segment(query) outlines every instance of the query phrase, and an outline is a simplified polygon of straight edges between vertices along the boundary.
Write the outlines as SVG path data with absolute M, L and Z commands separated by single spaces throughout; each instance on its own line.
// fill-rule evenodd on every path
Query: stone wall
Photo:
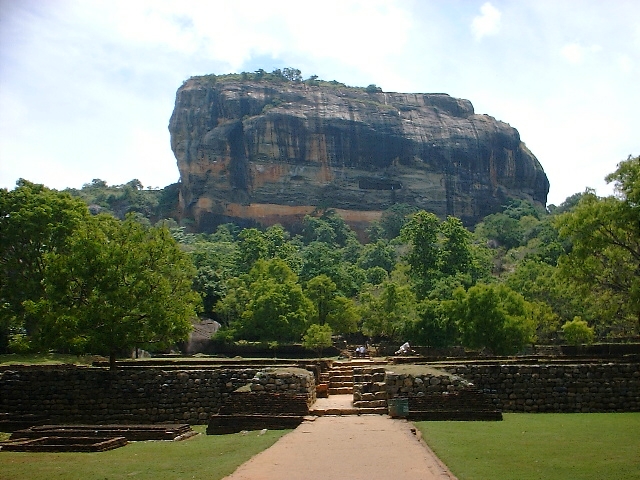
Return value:
M 447 371 L 463 377 L 474 384 L 481 391 L 492 396 L 494 405 L 503 412 L 627 412 L 640 411 L 640 363 L 579 364 L 511 365 L 453 365 L 446 367 Z
M 312 372 L 296 368 L 291 368 L 282 370 L 275 370 L 267 369 L 259 371 L 256 373 L 250 384 L 251 392 L 284 393 L 290 395 L 302 395 L 306 397 L 308 406 L 312 405 L 316 400 L 315 380 Z
M 462 378 L 446 374 L 438 375 L 429 374 L 421 375 L 399 374 L 391 372 L 387 372 L 386 377 L 386 386 L 388 398 L 409 396 L 414 396 L 419 397 L 434 393 L 452 393 L 468 389 L 470 386 L 469 382 Z
M 166 370 L 150 368 L 111 370 L 100 368 L 65 366 L 49 367 L 25 367 L 0 370 L 0 411 L 11 413 L 44 415 L 53 423 L 141 423 L 186 422 L 193 424 L 206 424 L 213 413 L 218 411 L 226 398 L 235 390 L 252 382 L 260 370 L 253 368 L 230 368 L 187 370 Z M 286 385 L 277 385 L 278 393 L 300 395 L 303 382 L 307 384 L 306 389 L 313 387 L 313 375 L 301 369 L 303 379 L 296 382 L 288 375 Z M 278 375 L 268 373 L 255 379 L 260 382 L 266 377 L 266 385 L 276 385 Z

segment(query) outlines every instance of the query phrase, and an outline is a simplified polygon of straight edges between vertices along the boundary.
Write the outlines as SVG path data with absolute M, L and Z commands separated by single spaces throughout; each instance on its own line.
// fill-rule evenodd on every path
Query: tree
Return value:
M 495 354 L 501 355 L 517 353 L 526 345 L 534 340 L 535 325 L 530 316 L 530 307 L 522 296 L 503 285 L 489 285 L 479 284 L 472 287 L 466 292 L 461 288 L 455 292 L 452 311 L 460 329 L 463 345 L 474 348 L 487 348 Z
M 433 213 L 421 211 L 411 217 L 408 223 L 401 229 L 401 240 L 410 243 L 410 249 L 406 259 L 411 268 L 411 273 L 416 285 L 416 290 L 421 298 L 426 298 L 437 287 L 441 289 L 443 285 L 452 284 L 450 280 L 454 278 L 468 286 L 472 285 L 483 273 L 481 255 L 476 255 L 476 250 L 471 242 L 471 234 L 462 224 L 460 220 L 454 217 L 449 217 L 441 223 Z
M 388 272 L 382 267 L 375 266 L 366 270 L 366 281 L 373 285 L 379 285 L 389 278 Z
M 544 262 L 526 259 L 516 266 L 515 270 L 508 275 L 505 281 L 506 285 L 513 290 L 520 293 L 526 300 L 534 305 L 538 305 L 538 319 L 537 333 L 540 341 L 547 341 L 555 339 L 557 333 L 563 321 L 568 321 L 577 315 L 587 315 L 591 301 L 591 297 L 585 297 L 576 292 L 574 286 L 560 277 L 558 269 Z M 543 311 L 548 307 L 552 312 Z
M 24 308 L 24 301 L 37 301 L 44 295 L 44 257 L 49 252 L 63 252 L 67 246 L 67 239 L 75 229 L 89 218 L 88 208 L 81 200 L 72 198 L 69 194 L 56 191 L 21 179 L 14 190 L 0 189 L 0 353 L 6 349 L 10 335 L 16 333 L 23 333 L 30 337 L 36 335 L 38 330 L 38 318 L 31 315 Z
M 194 288 L 202 296 L 205 315 L 212 315 L 216 303 L 224 297 L 227 291 L 226 281 L 236 274 L 237 245 L 221 234 L 218 241 L 206 241 L 198 240 L 189 245 L 183 245 L 183 249 L 189 254 L 197 270 L 194 282 Z
M 413 274 L 424 281 L 429 282 L 430 278 L 438 274 L 440 250 L 438 243 L 439 221 L 435 214 L 424 211 L 420 211 L 411 217 L 410 221 L 401 229 L 401 239 L 405 242 L 410 243 L 412 247 L 406 258 Z
M 109 354 L 111 367 L 115 367 L 116 353 L 139 346 L 156 345 L 164 348 L 177 341 L 185 339 L 191 329 L 191 320 L 196 314 L 201 299 L 192 289 L 192 280 L 195 270 L 189 258 L 183 253 L 166 228 L 147 228 L 128 217 L 124 223 L 105 214 L 90 219 L 77 228 L 68 239 L 65 252 L 50 252 L 46 254 L 44 276 L 45 294 L 40 300 L 30 303 L 31 312 L 42 317 L 41 342 L 46 346 L 81 353 Z
M 441 251 L 439 257 L 439 269 L 442 274 L 448 276 L 453 276 L 460 273 L 463 274 L 471 272 L 473 265 L 473 255 L 471 247 L 471 242 L 472 234 L 463 225 L 460 219 L 450 216 L 445 221 L 440 224 L 439 229 L 443 237 Z
M 303 237 L 306 243 L 310 243 L 314 241 L 318 241 L 340 247 L 346 246 L 350 240 L 355 239 L 355 234 L 342 218 L 333 210 L 330 209 L 325 211 L 319 216 L 306 215 L 303 220 Z
M 283 77 L 290 81 L 295 82 L 297 83 L 302 81 L 302 77 L 301 72 L 299 69 L 291 68 L 286 67 L 288 68 L 284 68 L 282 73 Z
M 239 240 L 238 245 L 239 267 L 242 272 L 248 272 L 257 261 L 261 259 L 265 259 L 269 258 L 269 245 L 262 232 L 254 228 L 249 228 L 241 231 L 238 237 Z
M 230 303 L 226 298 L 218 305 L 237 315 L 229 323 L 230 329 L 234 330 L 234 336 L 239 339 L 269 341 L 299 341 L 307 328 L 308 320 L 314 316 L 314 306 L 304 294 L 298 282 L 298 277 L 282 259 L 258 260 L 249 273 L 237 281 L 243 294 L 236 297 L 240 302 Z
M 362 248 L 358 261 L 358 265 L 365 270 L 375 267 L 381 267 L 387 272 L 391 272 L 396 262 L 396 252 L 385 240 L 379 240 L 374 243 L 369 243 Z
M 610 334 L 632 335 L 640 330 L 640 157 L 634 157 L 620 163 L 617 170 L 606 178 L 615 183 L 617 197 L 597 197 L 592 191 L 587 191 L 573 210 L 558 216 L 556 222 L 560 235 L 571 240 L 572 246 L 570 253 L 560 258 L 559 265 L 564 278 L 574 283 L 586 295 L 593 295 L 598 301 L 602 309 L 601 314 L 611 325 Z
M 485 217 L 481 223 L 476 226 L 476 234 L 481 237 L 496 242 L 501 246 L 508 250 L 516 247 L 522 244 L 524 235 L 522 228 L 518 219 L 512 217 L 504 213 L 496 213 Z
M 270 227 L 262 234 L 267 243 L 267 258 L 279 258 L 285 261 L 294 272 L 300 271 L 302 260 L 299 251 L 299 246 L 290 241 L 290 235 L 281 225 L 277 224 Z
M 407 326 L 406 337 L 411 340 L 412 344 L 417 344 L 441 348 L 455 345 L 459 338 L 459 329 L 454 317 L 451 313 L 453 302 L 450 300 L 441 301 L 433 300 L 424 300 L 418 307 L 418 315 L 415 321 Z
M 320 325 L 329 325 L 335 333 L 352 333 L 357 331 L 357 324 L 359 317 L 358 313 L 352 301 L 345 297 L 339 294 L 336 284 L 326 275 L 321 275 L 312 279 L 308 282 L 305 292 L 306 296 L 315 304 L 317 315 L 317 320 Z
M 300 276 L 303 281 L 308 281 L 315 277 L 323 274 L 329 277 L 338 285 L 341 275 L 341 268 L 342 260 L 339 250 L 332 248 L 332 246 L 322 242 L 314 241 L 303 249 L 301 253 L 302 259 L 302 267 L 300 272 Z
M 400 340 L 408 324 L 414 321 L 416 317 L 416 298 L 409 285 L 402 285 L 395 281 L 390 280 L 377 287 L 372 287 L 360 295 L 362 322 L 362 330 L 365 335 L 380 337 L 395 341 Z
M 318 353 L 318 357 L 321 357 L 322 349 L 332 346 L 332 331 L 330 325 L 324 325 L 312 324 L 308 329 L 303 338 L 303 347 L 316 351 Z
M 385 238 L 390 240 L 399 236 L 404 225 L 409 221 L 409 217 L 419 211 L 419 209 L 413 206 L 406 204 L 395 204 L 383 212 L 379 223 L 384 233 Z
M 337 296 L 337 288 L 335 283 L 327 276 L 323 274 L 313 278 L 307 283 L 306 292 L 307 297 L 313 302 L 316 308 L 318 323 L 321 325 L 325 325 L 332 306 L 331 303 L 333 299 Z

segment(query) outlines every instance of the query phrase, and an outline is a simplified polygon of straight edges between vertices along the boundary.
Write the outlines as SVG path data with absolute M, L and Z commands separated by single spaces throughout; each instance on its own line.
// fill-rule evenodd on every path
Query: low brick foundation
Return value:
M 294 429 L 302 422 L 304 417 L 300 416 L 274 415 L 264 415 L 254 414 L 252 415 L 215 415 L 210 420 L 206 432 L 209 435 L 216 435 L 236 433 L 246 430 L 258 430 L 267 429 L 271 430 Z

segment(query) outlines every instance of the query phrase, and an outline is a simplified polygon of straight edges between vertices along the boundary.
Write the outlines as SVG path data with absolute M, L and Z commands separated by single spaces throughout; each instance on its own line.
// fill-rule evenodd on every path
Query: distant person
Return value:
M 411 353 L 412 353 L 412 351 L 409 342 L 405 342 L 405 343 L 401 345 L 399 350 L 395 352 L 395 355 L 407 355 Z

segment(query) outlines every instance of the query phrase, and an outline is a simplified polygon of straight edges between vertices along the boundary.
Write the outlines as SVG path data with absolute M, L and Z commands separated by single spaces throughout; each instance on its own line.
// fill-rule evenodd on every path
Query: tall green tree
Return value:
M 365 270 L 375 267 L 380 267 L 384 269 L 388 272 L 392 271 L 396 262 L 396 253 L 393 247 L 383 240 L 379 240 L 368 244 L 362 248 L 358 261 L 358 265 Z
M 238 262 L 240 271 L 244 272 L 248 272 L 258 260 L 269 258 L 269 243 L 261 231 L 255 228 L 243 229 L 238 236 Z
M 472 236 L 471 232 L 464 227 L 460 219 L 453 217 L 449 217 L 439 225 L 439 229 L 442 236 L 439 263 L 439 269 L 441 274 L 447 276 L 470 273 L 472 271 L 474 259 L 471 240 Z
M 453 313 L 460 329 L 463 345 L 474 348 L 486 348 L 495 354 L 502 355 L 516 353 L 534 340 L 535 326 L 530 313 L 530 307 L 522 296 L 503 285 L 489 285 L 479 284 L 472 287 L 466 292 L 461 288 L 455 292 L 454 297 Z
M 0 189 L 0 352 L 5 351 L 12 333 L 22 332 L 30 336 L 38 335 L 39 321 L 37 316 L 30 315 L 24 306 L 24 301 L 38 301 L 44 294 L 44 285 L 43 278 L 45 266 L 44 256 L 50 252 L 63 252 L 67 247 L 67 240 L 77 227 L 85 222 L 89 216 L 87 206 L 80 200 L 72 198 L 69 194 L 60 192 L 20 179 L 15 190 Z
M 620 163 L 617 170 L 607 177 L 607 181 L 614 182 L 617 195 L 603 198 L 588 190 L 573 210 L 559 216 L 556 221 L 561 235 L 571 240 L 572 248 L 569 254 L 560 258 L 559 265 L 564 278 L 576 284 L 585 295 L 592 295 L 598 300 L 601 307 L 601 316 L 607 319 L 611 327 L 609 335 L 634 335 L 640 330 L 640 157 L 634 157 Z
M 359 318 L 358 312 L 353 302 L 349 299 L 339 294 L 336 284 L 326 275 L 321 275 L 310 280 L 307 284 L 305 291 L 306 296 L 313 302 L 316 308 L 317 316 L 317 322 L 321 325 L 329 325 L 333 332 L 340 334 L 357 332 L 357 326 Z
M 390 240 L 400 236 L 401 231 L 404 226 L 409 220 L 410 216 L 418 211 L 419 209 L 413 206 L 406 204 L 395 204 L 383 212 L 380 220 L 379 225 L 382 230 L 382 234 L 386 239 Z
M 236 263 L 238 253 L 236 244 L 228 239 L 222 239 L 218 241 L 197 241 L 190 245 L 182 245 L 183 249 L 189 254 L 197 270 L 194 282 L 194 288 L 201 295 L 203 300 L 204 314 L 212 317 L 215 304 L 227 294 L 227 281 L 237 274 Z
M 411 249 L 406 258 L 413 274 L 418 278 L 429 284 L 439 273 L 440 247 L 438 243 L 439 225 L 439 220 L 435 214 L 424 211 L 420 211 L 411 217 L 410 221 L 401 229 L 401 239 L 405 242 L 410 243 Z
M 195 270 L 188 256 L 182 252 L 167 228 L 147 228 L 129 217 L 123 222 L 106 215 L 100 215 L 83 223 L 68 237 L 65 251 L 45 253 L 45 267 L 43 279 L 45 294 L 40 300 L 30 303 L 31 312 L 42 317 L 41 341 L 45 346 L 77 352 L 108 354 L 113 368 L 117 354 L 133 347 L 155 345 L 165 347 L 177 341 L 185 339 L 191 329 L 191 320 L 195 315 L 201 299 L 191 288 Z
M 237 313 L 236 318 L 230 320 L 229 326 L 234 337 L 239 339 L 282 342 L 291 341 L 299 341 L 306 330 L 310 319 L 315 315 L 314 305 L 304 294 L 298 281 L 298 277 L 282 259 L 258 260 L 251 271 L 238 282 L 244 294 L 235 299 L 245 299 L 247 304 L 232 306 L 226 297 L 218 306 Z
M 457 344 L 459 340 L 460 334 L 457 322 L 455 317 L 452 313 L 454 302 L 451 300 L 440 301 L 436 300 L 423 300 L 418 307 L 418 313 L 415 321 L 407 325 L 406 336 L 413 344 L 423 345 L 440 348 L 449 347 Z
M 364 334 L 373 337 L 380 337 L 395 341 L 401 341 L 408 324 L 415 321 L 417 313 L 416 309 L 417 303 L 414 292 L 408 284 L 402 284 L 392 279 L 384 282 L 379 286 L 372 287 L 360 295 L 362 322 L 362 330 Z
M 316 351 L 320 359 L 323 349 L 332 346 L 332 331 L 329 325 L 312 324 L 308 329 L 303 338 L 303 347 Z
M 410 244 L 410 249 L 406 256 L 406 260 L 411 268 L 411 274 L 414 281 L 418 295 L 422 298 L 428 297 L 437 288 L 441 293 L 444 287 L 461 282 L 467 287 L 473 284 L 484 273 L 483 262 L 479 249 L 475 248 L 471 241 L 472 235 L 462 224 L 460 220 L 454 217 L 449 217 L 442 222 L 432 213 L 421 211 L 412 216 L 401 232 L 401 239 Z

